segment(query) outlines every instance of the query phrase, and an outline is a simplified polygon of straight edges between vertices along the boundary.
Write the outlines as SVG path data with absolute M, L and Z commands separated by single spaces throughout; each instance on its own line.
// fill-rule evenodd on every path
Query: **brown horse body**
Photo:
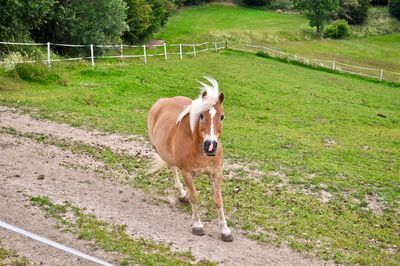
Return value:
M 192 180 L 199 175 L 206 174 L 210 176 L 213 182 L 214 200 L 217 210 L 222 239 L 226 241 L 233 241 L 231 231 L 227 226 L 223 208 L 221 189 L 223 174 L 222 164 L 223 160 L 223 154 L 222 145 L 219 140 L 222 130 L 222 121 L 224 117 L 222 103 L 224 99 L 223 93 L 218 93 L 218 83 L 211 78 L 207 78 L 213 86 L 203 84 L 201 97 L 193 101 L 188 98 L 180 96 L 158 100 L 150 110 L 148 120 L 148 130 L 150 141 L 158 154 L 152 172 L 159 170 L 165 165 L 171 168 L 179 195 L 181 201 L 188 200 L 192 207 L 192 217 L 193 221 L 192 230 L 193 234 L 200 235 L 204 233 L 197 206 L 197 193 Z M 179 179 L 178 168 L 181 172 L 188 191 L 187 195 Z

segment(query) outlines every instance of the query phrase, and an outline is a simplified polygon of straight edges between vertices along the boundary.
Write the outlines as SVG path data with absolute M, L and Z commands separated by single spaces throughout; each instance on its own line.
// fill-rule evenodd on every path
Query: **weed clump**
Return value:
M 36 64 L 20 63 L 15 66 L 15 71 L 19 78 L 26 81 L 35 82 L 44 82 L 61 81 L 61 77 L 59 75 L 48 70 L 46 66 L 42 64 Z

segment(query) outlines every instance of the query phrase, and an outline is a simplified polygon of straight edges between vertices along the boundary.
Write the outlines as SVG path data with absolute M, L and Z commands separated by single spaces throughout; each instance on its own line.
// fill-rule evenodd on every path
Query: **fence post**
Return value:
M 196 57 L 196 49 L 195 44 L 191 44 L 193 45 L 193 49 L 194 57 Z
M 94 55 L 93 44 L 90 44 L 91 59 L 91 64 L 93 68 L 95 64 L 94 61 Z
M 182 44 L 179 45 L 180 49 L 180 58 L 182 61 Z
M 206 50 L 207 54 L 209 50 L 208 43 L 209 42 L 206 42 Z
M 50 46 L 50 42 L 47 42 L 47 63 L 49 68 L 51 68 L 51 57 L 50 59 L 51 53 Z
M 383 80 L 383 69 L 381 69 L 380 74 L 380 82 L 384 81 Z
M 229 41 L 225 40 L 225 49 L 228 49 L 228 42 Z
M 214 42 L 215 46 L 215 52 L 217 52 L 218 51 L 217 42 Z
M 143 45 L 144 58 L 144 62 L 146 65 L 147 61 L 146 47 L 147 46 Z
M 167 54 L 167 50 L 166 43 L 162 44 L 164 45 L 164 52 L 165 60 L 169 59 L 168 58 Z
M 337 62 L 333 61 L 332 68 L 333 71 L 335 71 L 336 67 L 336 63 Z
M 120 47 L 121 62 L 122 60 L 123 62 L 123 44 L 121 44 Z

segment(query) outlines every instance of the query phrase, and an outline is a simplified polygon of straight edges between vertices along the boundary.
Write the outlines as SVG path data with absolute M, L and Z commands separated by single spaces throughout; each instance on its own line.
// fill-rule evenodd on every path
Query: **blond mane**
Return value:
M 211 86 L 205 83 L 198 81 L 201 85 L 200 90 L 201 90 L 200 94 L 198 98 L 192 101 L 192 104 L 186 107 L 180 114 L 177 119 L 176 123 L 179 124 L 185 116 L 189 114 L 190 122 L 190 128 L 192 133 L 194 132 L 196 124 L 198 120 L 201 113 L 208 110 L 212 107 L 218 102 L 219 94 L 219 90 L 217 81 L 211 77 L 205 76 L 204 78 L 208 80 L 211 84 Z M 206 96 L 202 97 L 203 91 L 207 91 Z

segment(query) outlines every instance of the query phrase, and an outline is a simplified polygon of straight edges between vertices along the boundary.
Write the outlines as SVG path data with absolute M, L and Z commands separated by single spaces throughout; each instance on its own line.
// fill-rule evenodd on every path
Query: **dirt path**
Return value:
M 84 208 L 101 219 L 127 225 L 127 232 L 133 235 L 164 242 L 172 242 L 175 249 L 184 250 L 191 249 L 196 258 L 212 260 L 224 265 L 320 265 L 325 262 L 307 259 L 287 248 L 279 248 L 258 244 L 236 233 L 234 242 L 226 243 L 221 241 L 216 223 L 205 223 L 206 236 L 201 237 L 193 236 L 190 231 L 190 216 L 177 210 L 173 206 L 151 200 L 140 191 L 134 189 L 112 177 L 105 179 L 96 171 L 102 168 L 102 164 L 87 156 L 74 154 L 54 146 L 41 144 L 27 138 L 2 133 L 0 137 L 0 211 L 0 219 L 22 227 L 33 232 L 79 249 L 109 261 L 115 260 L 115 254 L 110 254 L 100 250 L 92 251 L 88 245 L 72 236 L 54 229 L 50 221 L 46 220 L 40 210 L 26 202 L 25 194 L 47 196 L 57 204 L 66 200 L 78 207 Z M 87 144 L 105 146 L 117 151 L 124 151 L 134 155 L 148 155 L 151 151 L 141 138 L 133 136 L 106 135 L 100 132 L 90 131 L 48 121 L 39 121 L 12 109 L 0 107 L 0 127 L 13 128 L 20 132 L 26 133 L 30 132 L 48 134 L 58 138 L 79 141 Z M 11 233 L 0 229 L 0 236 L 7 247 L 13 248 L 33 261 L 43 262 L 47 265 L 79 265 L 79 261 L 70 256 L 21 238 Z

